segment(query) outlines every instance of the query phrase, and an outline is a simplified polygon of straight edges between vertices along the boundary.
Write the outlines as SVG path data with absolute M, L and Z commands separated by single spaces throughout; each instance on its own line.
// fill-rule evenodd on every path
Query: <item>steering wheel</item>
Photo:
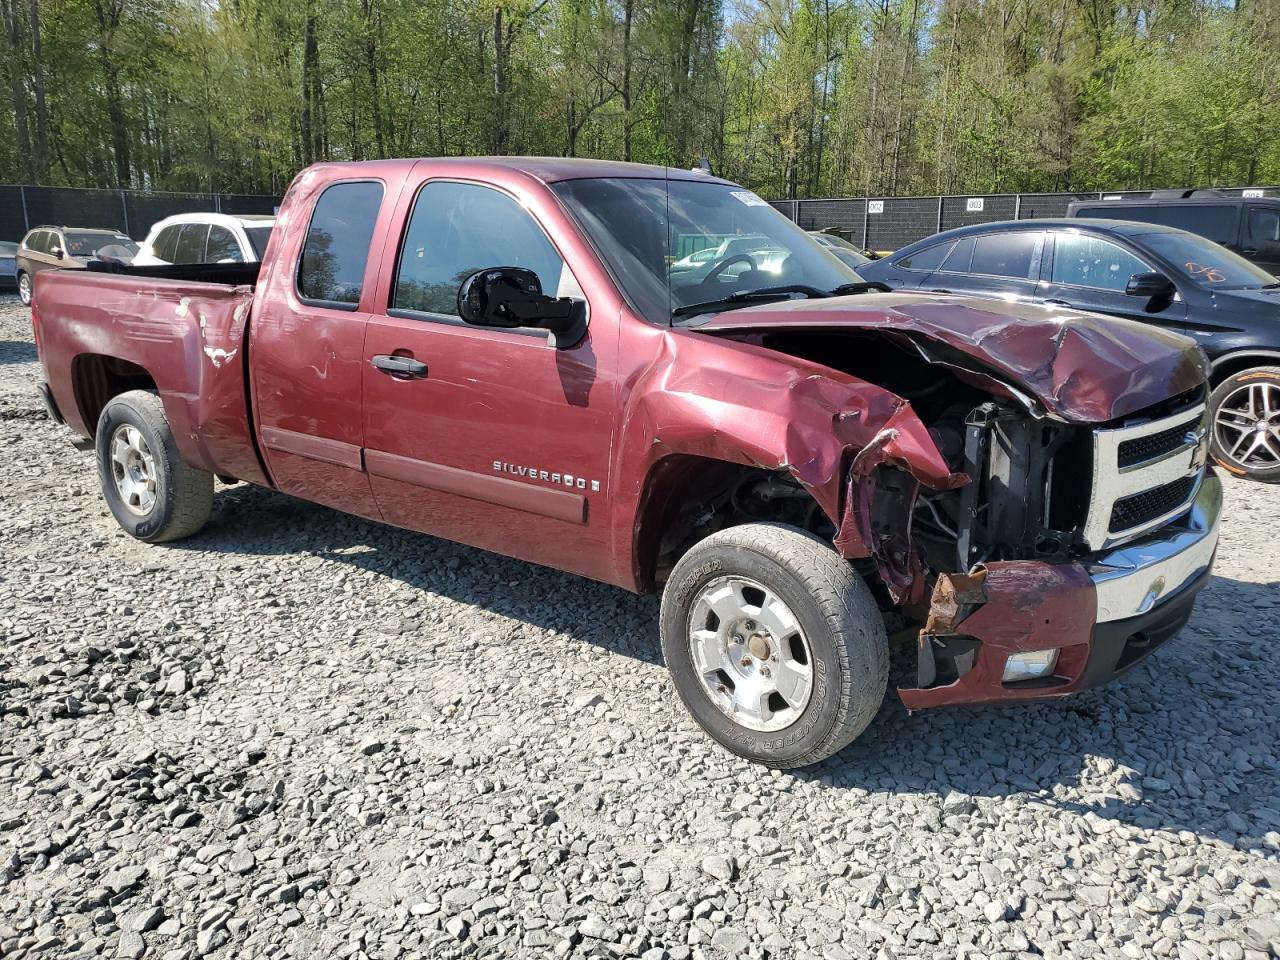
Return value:
M 754 269 L 755 261 L 749 254 L 739 253 L 727 257 L 715 263 L 700 282 L 705 285 L 715 281 L 726 268 L 736 263 L 745 261 Z

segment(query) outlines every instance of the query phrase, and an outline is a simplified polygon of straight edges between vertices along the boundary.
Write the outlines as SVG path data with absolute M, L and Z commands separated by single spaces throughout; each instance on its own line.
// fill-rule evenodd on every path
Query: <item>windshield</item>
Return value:
M 1193 281 L 1203 286 L 1220 289 L 1255 289 L 1276 284 L 1278 278 L 1222 246 L 1201 236 L 1184 232 L 1146 234 L 1141 238 L 1151 249 L 1186 272 Z
M 667 324 L 681 308 L 712 302 L 748 291 L 781 286 L 802 286 L 826 292 L 861 280 L 856 273 L 756 194 L 727 184 L 683 180 L 604 178 L 565 181 L 552 186 L 586 232 L 630 302 L 650 321 Z M 720 310 L 749 303 L 717 305 Z
M 264 255 L 272 230 L 272 226 L 259 226 L 257 227 L 246 227 L 245 232 L 256 254 L 258 260 L 261 260 Z
M 76 258 L 93 258 L 99 256 L 101 251 L 106 250 L 109 255 L 117 259 L 124 257 L 132 257 L 138 251 L 138 246 L 128 237 L 122 234 L 116 235 L 97 233 L 66 231 L 64 237 L 66 244 L 66 254 Z

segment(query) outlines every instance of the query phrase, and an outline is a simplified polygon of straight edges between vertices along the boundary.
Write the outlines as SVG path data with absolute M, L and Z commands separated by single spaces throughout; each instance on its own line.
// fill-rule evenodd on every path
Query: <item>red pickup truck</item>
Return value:
M 131 535 L 155 543 L 195 534 L 210 514 L 215 476 L 267 486 L 342 510 L 644 592 L 662 588 L 660 639 L 677 690 L 698 724 L 733 752 L 777 767 L 812 764 L 852 741 L 877 713 L 887 687 L 890 633 L 914 643 L 916 684 L 898 691 L 908 708 L 1062 697 L 1120 674 L 1179 631 L 1209 576 L 1218 534 L 1222 487 L 1205 463 L 1205 359 L 1188 339 L 1129 322 L 1031 305 L 877 290 L 753 193 L 710 175 L 580 159 L 414 159 L 311 166 L 289 188 L 262 264 L 92 269 L 39 275 L 33 318 L 49 411 L 95 449 L 105 500 Z

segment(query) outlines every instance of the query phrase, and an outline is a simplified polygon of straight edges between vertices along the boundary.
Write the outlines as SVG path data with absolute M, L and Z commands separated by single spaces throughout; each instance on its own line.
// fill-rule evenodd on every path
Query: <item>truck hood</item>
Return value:
M 1203 354 L 1191 339 L 1133 321 L 1020 302 L 898 292 L 811 300 L 795 300 L 726 311 L 690 327 L 698 332 L 730 336 L 804 331 L 877 332 L 909 342 L 929 359 L 1011 388 L 1013 393 L 1033 398 L 1051 415 L 1072 422 L 1099 423 L 1122 417 L 1192 389 L 1205 381 L 1209 370 Z

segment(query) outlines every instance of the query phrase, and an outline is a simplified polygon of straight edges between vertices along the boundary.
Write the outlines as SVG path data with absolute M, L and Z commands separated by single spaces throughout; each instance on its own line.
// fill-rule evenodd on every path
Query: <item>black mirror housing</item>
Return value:
M 1166 299 L 1172 297 L 1176 291 L 1174 284 L 1167 276 L 1158 272 L 1134 273 L 1129 279 L 1126 285 L 1125 291 L 1127 295 L 1152 299 Z
M 463 280 L 457 295 L 458 316 L 469 324 L 507 329 L 529 327 L 546 329 L 560 337 L 569 334 L 583 325 L 585 318 L 585 303 L 573 298 L 554 298 L 544 295 L 537 274 L 525 268 L 507 266 L 488 268 L 474 272 Z

